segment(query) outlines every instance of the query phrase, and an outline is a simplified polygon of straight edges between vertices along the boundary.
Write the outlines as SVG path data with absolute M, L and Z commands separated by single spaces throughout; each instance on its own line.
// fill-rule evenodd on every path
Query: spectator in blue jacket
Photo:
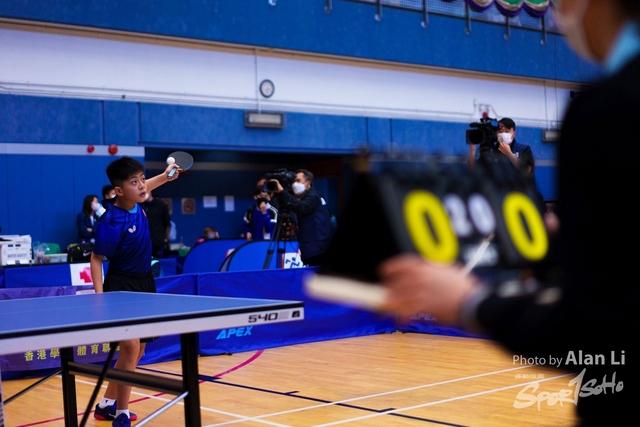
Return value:
M 254 190 L 253 198 L 256 200 L 256 203 L 247 209 L 242 221 L 242 230 L 241 237 L 245 238 L 249 241 L 256 240 L 269 240 L 277 222 L 277 209 L 271 205 L 271 199 L 269 193 L 265 191 L 264 184 L 259 183 Z M 271 224 L 264 227 L 264 223 L 266 220 L 262 211 L 263 209 L 260 205 L 260 199 L 266 202 L 264 205 L 269 216 Z M 258 223 L 254 224 L 253 218 L 255 213 L 258 213 Z
M 86 195 L 83 201 L 82 211 L 77 214 L 76 222 L 78 233 L 78 242 L 88 242 L 95 243 L 95 224 L 98 220 L 98 216 L 96 213 L 101 207 L 101 206 L 96 195 Z
M 272 216 L 269 206 L 268 200 L 264 198 L 258 198 L 255 205 L 247 213 L 243 219 L 243 233 L 247 240 L 248 241 L 270 240 L 276 224 L 275 220 Z

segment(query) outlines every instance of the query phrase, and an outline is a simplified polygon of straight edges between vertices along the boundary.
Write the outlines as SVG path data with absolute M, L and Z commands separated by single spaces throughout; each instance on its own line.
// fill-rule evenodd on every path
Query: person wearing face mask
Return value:
M 242 220 L 242 232 L 241 237 L 246 238 L 247 241 L 260 240 L 269 240 L 276 224 L 278 211 L 271 203 L 271 198 L 268 192 L 265 191 L 264 184 L 259 184 L 254 190 L 253 197 L 257 202 L 248 208 Z
M 515 138 L 516 134 L 516 123 L 510 118 L 503 118 L 498 121 L 497 140 L 498 143 L 497 148 L 500 154 L 493 156 L 489 156 L 484 153 L 482 148 L 477 150 L 475 144 L 469 144 L 469 153 L 467 159 L 467 165 L 469 170 L 474 170 L 475 164 L 477 160 L 483 160 L 492 159 L 493 161 L 508 160 L 517 168 L 522 170 L 529 175 L 533 175 L 535 163 L 533 154 L 530 146 L 516 142 Z
M 95 224 L 99 218 L 96 212 L 100 210 L 101 206 L 96 195 L 87 195 L 83 200 L 82 212 L 77 214 L 76 223 L 78 234 L 78 242 L 86 242 L 95 243 Z
M 171 228 L 171 219 L 168 206 L 158 197 L 154 197 L 153 193 L 149 190 L 146 201 L 142 205 L 149 222 L 149 227 L 152 243 L 152 257 L 158 259 L 164 257 L 164 250 L 168 247 L 169 235 Z
M 191 249 L 192 249 L 199 244 L 200 244 L 206 241 L 217 239 L 219 238 L 219 234 L 214 227 L 209 226 L 204 228 L 203 235 L 199 237 L 196 241 L 191 247 Z
M 95 212 L 97 216 L 98 217 L 102 216 L 106 210 L 102 203 L 98 203 L 97 209 Z
M 575 405 L 579 426 L 640 426 L 640 413 L 635 405 L 640 399 L 640 356 L 634 344 L 640 334 L 638 303 L 640 299 L 640 273 L 637 267 L 637 251 L 629 248 L 640 240 L 640 228 L 633 225 L 640 216 L 640 205 L 633 202 L 640 180 L 637 164 L 632 157 L 621 155 L 617 141 L 623 141 L 626 148 L 640 145 L 638 122 L 640 115 L 640 0 L 560 0 L 554 5 L 557 20 L 570 46 L 581 56 L 602 66 L 606 77 L 583 90 L 570 103 L 564 116 L 558 145 L 558 249 L 548 265 L 534 269 L 532 278 L 507 282 L 464 273 L 460 265 L 434 265 L 414 254 L 403 254 L 387 259 L 378 266 L 377 272 L 387 295 L 380 309 L 406 319 L 416 312 L 430 313 L 441 323 L 488 335 L 504 345 L 514 356 L 543 357 L 548 366 L 552 356 L 560 375 L 566 373 L 568 397 Z M 533 399 L 541 395 L 530 387 L 524 394 Z M 611 219 L 612 203 L 618 206 L 615 217 Z M 527 398 L 515 398 L 522 404 L 527 404 Z M 604 196 L 610 203 L 602 203 Z
M 247 241 L 253 241 L 270 240 L 276 224 L 276 219 L 272 218 L 272 213 L 269 209 L 269 201 L 265 198 L 258 198 L 255 205 L 252 208 L 249 223 L 245 224 L 246 216 L 243 220 L 243 229 Z
M 102 194 L 103 198 L 101 202 L 102 205 L 105 210 L 109 208 L 109 205 L 114 203 L 115 202 L 116 194 L 115 190 L 113 186 L 109 184 L 108 184 L 102 187 Z
M 287 209 L 296 214 L 297 226 L 297 235 L 303 264 L 310 266 L 316 266 L 323 265 L 326 260 L 326 255 L 333 233 L 331 214 L 322 193 L 313 187 L 314 174 L 305 169 L 300 169 L 295 172 L 297 177 L 291 187 L 292 193 L 285 191 L 280 182 L 274 179 L 270 181 L 278 184 L 275 193 L 279 194 L 280 209 Z

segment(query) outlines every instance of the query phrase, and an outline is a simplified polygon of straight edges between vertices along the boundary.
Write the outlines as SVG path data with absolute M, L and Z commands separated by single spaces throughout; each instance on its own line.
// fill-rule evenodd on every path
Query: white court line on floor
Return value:
M 240 422 L 249 421 L 254 421 L 258 423 L 280 427 L 292 427 L 287 425 L 264 420 L 264 418 L 304 411 L 346 403 L 388 395 L 411 391 L 478 378 L 534 367 L 538 365 L 525 365 L 512 368 L 473 375 L 401 389 L 369 395 L 361 396 L 343 400 L 315 405 L 251 417 L 201 406 L 201 410 L 237 418 L 236 420 L 213 424 L 210 424 L 204 427 L 212 427 L 235 424 Z M 342 420 L 331 423 L 318 425 L 313 427 L 325 427 L 342 424 L 385 415 L 434 405 L 478 396 L 503 391 L 509 389 L 523 386 L 537 382 L 543 382 L 568 376 L 573 374 L 566 374 L 550 378 L 533 381 L 461 396 L 404 408 L 397 408 L 392 410 L 370 414 L 364 416 Z M 138 392 L 132 391 L 132 394 L 165 402 L 172 400 Z M 95 383 L 76 379 L 76 382 L 87 384 L 95 386 Z M 177 405 L 183 405 L 182 401 Z M 101 388 L 106 388 L 105 384 Z
M 346 419 L 334 422 L 316 425 L 312 427 L 325 427 L 343 424 L 386 415 L 435 405 L 484 395 L 502 391 L 518 387 L 523 387 L 530 384 L 544 382 L 573 375 L 575 376 L 574 372 L 550 378 L 527 382 L 484 391 L 455 397 L 413 406 L 402 408 L 397 408 L 395 409 L 367 415 L 354 418 Z
M 264 418 L 287 414 L 325 407 L 362 400 L 393 394 L 401 393 L 426 388 L 447 384 L 473 379 L 489 376 L 512 371 L 534 367 L 539 365 L 525 365 L 512 368 L 464 377 L 436 382 L 408 388 L 395 390 L 376 394 L 361 396 L 343 400 L 298 408 L 274 413 L 266 414 L 251 418 L 253 420 L 259 421 L 257 420 Z M 242 420 L 235 420 L 204 426 L 207 427 L 213 427 L 233 424 L 244 421 Z M 377 416 L 377 412 L 374 416 Z
M 225 415 L 230 417 L 239 418 L 233 421 L 234 422 L 253 421 L 264 424 L 279 427 L 293 427 L 288 425 L 265 420 L 257 419 L 250 417 L 206 407 L 201 405 L 200 410 Z M 151 399 L 161 401 L 167 403 L 173 399 L 169 399 L 144 393 L 137 392 L 132 390 L 131 394 L 134 395 Z M 88 385 L 95 387 L 97 383 L 76 379 L 76 382 Z M 184 406 L 184 402 L 178 402 L 176 405 Z M 100 387 L 106 389 L 106 384 Z

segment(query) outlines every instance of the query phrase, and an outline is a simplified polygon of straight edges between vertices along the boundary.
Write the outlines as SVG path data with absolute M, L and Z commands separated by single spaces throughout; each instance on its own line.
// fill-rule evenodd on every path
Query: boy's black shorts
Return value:
M 104 292 L 124 291 L 135 292 L 139 292 L 156 293 L 156 284 L 151 270 L 147 273 L 142 274 L 138 273 L 125 272 L 119 271 L 109 268 L 103 283 L 103 288 Z M 154 338 L 143 338 L 140 342 L 150 342 L 154 340 Z
M 147 273 L 135 273 L 118 271 L 109 268 L 104 281 L 103 288 L 104 292 L 122 291 L 139 292 L 156 293 L 156 284 L 151 270 Z

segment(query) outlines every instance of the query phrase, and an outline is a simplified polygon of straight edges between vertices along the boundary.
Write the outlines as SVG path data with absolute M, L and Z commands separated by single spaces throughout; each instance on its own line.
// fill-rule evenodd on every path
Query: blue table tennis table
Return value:
M 184 399 L 185 426 L 201 426 L 199 387 L 197 333 L 203 331 L 272 323 L 304 320 L 303 302 L 297 301 L 122 292 L 32 298 L 0 301 L 0 354 L 11 354 L 46 348 L 60 348 L 65 427 L 78 427 L 75 375 L 85 375 L 168 393 L 178 396 L 175 401 Z M 168 335 L 180 335 L 183 380 L 169 379 L 150 374 L 124 371 L 112 368 L 74 362 L 73 347 L 97 342 L 115 343 L 125 339 L 156 337 Z M 2 402 L 0 402 L 0 419 L 2 419 Z M 91 405 L 100 385 L 99 380 Z

